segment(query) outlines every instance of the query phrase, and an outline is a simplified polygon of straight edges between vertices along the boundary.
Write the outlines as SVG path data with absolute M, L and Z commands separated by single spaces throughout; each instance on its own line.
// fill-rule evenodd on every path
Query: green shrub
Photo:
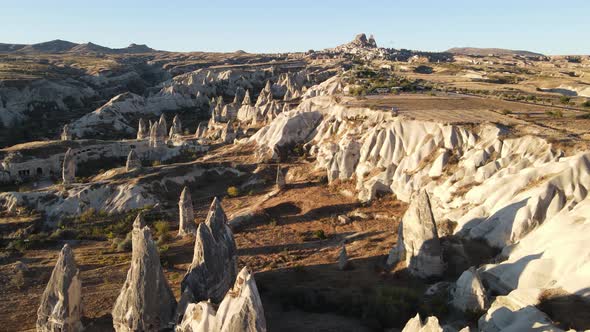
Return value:
M 500 112 L 504 115 L 507 115 L 512 114 L 512 111 L 504 109 L 505 110 L 503 110 Z
M 545 111 L 545 114 L 553 118 L 562 118 L 563 116 L 563 112 L 560 110 L 556 110 L 552 111 Z
M 322 240 L 326 239 L 327 237 L 324 232 L 323 230 L 316 230 L 312 232 L 314 233 L 313 234 L 314 238 Z
M 114 239 L 113 243 L 116 247 L 116 250 L 120 252 L 127 252 L 131 251 L 132 247 L 132 232 L 128 232 L 125 238 L 123 239 L 118 238 Z
M 581 106 L 586 108 L 590 108 L 590 100 L 587 100 L 581 104 Z
M 571 98 L 572 97 L 566 96 L 561 96 L 559 99 L 562 104 L 568 104 L 570 102 Z
M 231 186 L 227 188 L 227 192 L 228 196 L 233 197 L 237 197 L 239 194 L 239 190 L 238 188 L 234 186 Z
M 155 236 L 156 235 L 158 239 L 158 243 L 164 243 L 170 240 L 169 229 L 169 223 L 166 221 L 158 221 L 154 223 Z

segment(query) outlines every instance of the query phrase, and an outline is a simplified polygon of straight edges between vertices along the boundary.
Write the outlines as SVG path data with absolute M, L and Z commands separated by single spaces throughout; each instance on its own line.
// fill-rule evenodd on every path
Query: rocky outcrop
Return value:
M 146 124 L 142 117 L 139 120 L 137 134 L 136 139 L 139 140 L 148 139 L 149 137 L 149 132 L 150 128 L 146 126 Z
M 192 200 L 189 188 L 185 186 L 179 198 L 179 227 L 178 236 L 185 236 L 189 234 L 196 234 L 196 225 L 194 219 L 194 214 Z
M 142 164 L 140 159 L 138 155 L 135 151 L 135 149 L 131 149 L 128 155 L 126 163 L 126 171 L 129 172 L 135 169 L 138 169 L 142 167 Z
M 66 244 L 62 249 L 45 290 L 41 298 L 41 303 L 37 313 L 37 320 L 36 325 L 37 331 L 46 332 L 56 332 L 60 331 L 69 332 L 82 331 L 81 316 L 82 311 L 81 294 L 81 282 L 72 249 Z
M 73 151 L 70 147 L 64 155 L 63 165 L 62 172 L 62 176 L 63 184 L 70 184 L 75 181 L 76 167 L 76 157 Z
M 483 312 L 487 309 L 488 303 L 487 297 L 482 283 L 477 272 L 473 267 L 464 272 L 456 282 L 453 290 L 452 291 L 452 303 L 454 307 L 464 312 Z
M 113 326 L 117 332 L 130 331 L 138 332 L 158 331 L 170 328 L 174 325 L 176 302 L 175 298 L 166 280 L 160 263 L 160 259 L 156 245 L 152 239 L 150 230 L 145 224 L 141 215 L 138 215 L 133 225 L 132 236 L 132 249 L 131 266 L 127 274 L 126 280 L 112 310 Z
M 181 283 L 182 293 L 189 289 L 195 301 L 210 300 L 215 303 L 219 303 L 230 288 L 235 279 L 237 272 L 237 268 L 236 247 L 232 232 L 227 224 L 227 218 L 220 204 L 219 200 L 215 198 L 212 203 L 205 222 L 200 223 L 197 230 L 195 243 L 193 260 L 188 270 Z
M 176 328 L 176 332 L 262 332 L 266 331 L 266 323 L 262 304 L 254 278 L 245 266 L 239 273 L 233 286 L 227 293 L 216 311 L 213 305 L 209 302 L 190 303 L 186 308 L 182 322 Z
M 175 115 L 173 119 L 172 125 L 170 129 L 168 138 L 171 140 L 175 138 L 175 137 L 183 134 L 182 130 L 182 126 L 180 118 L 179 119 L 178 115 Z
M 521 291 L 515 291 L 505 296 L 498 296 L 492 304 L 487 313 L 480 317 L 478 324 L 478 331 L 485 332 L 510 331 L 540 331 L 563 332 L 563 330 L 554 325 L 550 317 L 541 311 L 533 304 L 529 304 L 527 298 L 531 298 L 531 290 L 524 289 Z M 532 291 L 534 297 L 538 298 L 539 292 Z
M 80 81 L 73 79 L 37 79 L 29 82 L 24 86 L 21 84 L 10 84 L 10 80 L 4 80 L 0 88 L 0 124 L 5 128 L 16 126 L 28 119 L 30 111 L 56 112 L 65 113 L 73 108 L 83 106 L 86 99 L 92 98 L 98 95 L 97 91 Z
M 104 133 L 104 128 L 108 126 L 110 138 L 116 134 L 123 137 L 136 134 L 136 130 L 131 125 L 127 117 L 128 114 L 135 114 L 140 115 L 146 113 L 146 107 L 144 98 L 138 95 L 131 93 L 124 93 L 114 97 L 105 104 L 94 111 L 85 115 L 70 124 L 71 132 L 79 138 L 88 137 L 95 137 Z
M 424 190 L 414 195 L 400 225 L 399 230 L 397 245 L 390 253 L 387 262 L 390 266 L 400 261 L 404 261 L 411 274 L 424 278 L 437 276 L 441 276 L 444 271 L 444 265 L 442 257 L 442 248 L 438 236 L 436 224 L 432 213 L 429 196 Z
M 62 132 L 60 137 L 62 141 L 65 141 L 72 140 L 72 134 L 70 131 L 68 123 L 63 126 Z
M 416 314 L 416 316 L 408 321 L 401 332 L 443 332 L 443 328 L 440 325 L 437 318 L 433 316 L 429 317 L 424 321 L 422 321 L 419 314 Z

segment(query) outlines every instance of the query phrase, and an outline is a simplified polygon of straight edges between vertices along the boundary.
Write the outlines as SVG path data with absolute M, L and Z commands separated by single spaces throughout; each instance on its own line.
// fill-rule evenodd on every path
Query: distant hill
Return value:
M 0 43 L 0 53 L 29 54 L 61 54 L 65 53 L 80 54 L 118 54 L 141 53 L 146 53 L 157 52 L 157 51 L 145 45 L 131 44 L 125 48 L 111 48 L 91 43 L 79 44 L 62 40 L 54 40 L 52 41 L 28 45 L 22 44 L 6 44 Z
M 491 54 L 496 55 L 510 55 L 514 56 L 516 55 L 530 57 L 534 57 L 545 56 L 542 54 L 528 51 L 520 50 L 514 50 L 495 48 L 481 48 L 461 47 L 456 48 L 452 48 L 446 51 L 446 52 L 454 54 L 467 55 L 486 56 Z

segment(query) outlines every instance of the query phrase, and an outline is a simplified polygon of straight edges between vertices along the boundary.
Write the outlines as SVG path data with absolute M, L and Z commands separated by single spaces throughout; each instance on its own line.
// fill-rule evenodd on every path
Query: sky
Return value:
M 0 43 L 20 43 L 27 44 L 59 39 L 82 43 L 91 42 L 105 46 L 120 48 L 132 43 L 145 44 L 156 49 L 172 51 L 219 51 L 276 52 L 316 50 L 335 46 L 350 41 L 358 33 L 373 34 L 379 46 L 429 51 L 442 51 L 452 47 L 492 47 L 535 51 L 547 54 L 590 54 L 590 0 L 521 0 L 467 1 L 461 0 L 381 1 L 285 0 L 263 1 L 137 0 L 0 0 Z

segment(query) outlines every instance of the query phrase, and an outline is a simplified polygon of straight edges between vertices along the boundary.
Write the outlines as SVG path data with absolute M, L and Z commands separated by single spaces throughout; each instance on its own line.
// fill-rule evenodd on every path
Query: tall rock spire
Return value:
M 69 184 L 75 182 L 76 166 L 76 158 L 71 148 L 69 148 L 64 155 L 62 174 L 63 184 Z
M 82 309 L 81 306 L 81 281 L 79 277 L 79 269 L 77 268 L 73 253 L 70 247 L 66 244 L 62 249 L 45 290 L 41 298 L 41 303 L 37 313 L 38 318 L 36 324 L 37 331 L 43 332 L 66 331 L 82 331 L 82 325 L 80 321 Z
M 412 196 L 410 205 L 404 215 L 399 228 L 397 246 L 391 250 L 387 261 L 388 265 L 392 265 L 400 261 L 405 261 L 411 274 L 424 278 L 443 275 L 444 269 L 444 265 L 441 246 L 437 231 L 436 225 L 432 211 L 429 197 L 424 189 Z
M 182 321 L 176 328 L 178 332 L 217 332 L 221 331 L 226 332 L 266 332 L 266 323 L 264 311 L 258 290 L 253 276 L 245 266 L 239 273 L 233 286 L 224 297 L 217 310 L 214 307 L 210 302 L 203 301 L 189 304 L 184 312 L 184 316 Z
M 236 247 L 232 232 L 227 224 L 227 218 L 217 198 L 215 198 L 212 203 L 205 222 L 199 224 L 197 231 L 195 243 L 193 260 L 181 284 L 182 291 L 190 290 L 195 301 L 207 300 L 210 299 L 215 303 L 219 303 L 234 281 L 237 273 L 237 268 Z
M 135 149 L 131 149 L 128 155 L 126 163 L 126 171 L 128 172 L 132 170 L 141 168 L 141 161 L 139 157 L 135 151 Z
M 246 90 L 245 95 L 242 101 L 242 105 L 246 105 L 250 106 L 251 104 L 251 99 L 249 90 Z
M 148 138 L 149 138 L 149 129 L 146 125 L 145 120 L 144 122 L 143 118 L 140 118 L 139 121 L 137 135 L 136 139 L 138 140 L 142 140 Z
M 181 193 L 178 205 L 179 205 L 179 230 L 178 235 L 183 236 L 196 233 L 196 226 L 194 220 L 194 214 L 192 201 L 190 192 L 189 188 L 185 186 Z
M 158 331 L 171 328 L 175 322 L 176 300 L 165 278 L 160 262 L 159 254 L 148 227 L 144 225 L 142 218 L 139 214 L 133 225 L 132 236 L 132 250 L 131 265 L 128 271 L 126 280 L 112 310 L 113 324 L 114 328 L 117 332 L 126 331 Z
M 72 135 L 70 131 L 69 125 L 67 124 L 66 123 L 63 127 L 61 135 L 61 140 L 63 141 L 72 140 Z

